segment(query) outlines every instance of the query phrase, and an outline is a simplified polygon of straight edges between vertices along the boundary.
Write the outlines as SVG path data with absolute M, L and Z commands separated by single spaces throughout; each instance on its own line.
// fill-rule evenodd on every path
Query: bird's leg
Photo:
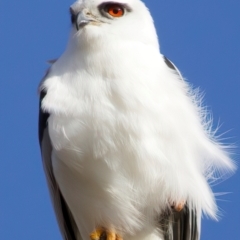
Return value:
M 185 205 L 185 201 L 182 201 L 178 203 L 174 203 L 171 205 L 172 209 L 173 209 L 178 212 L 179 212 L 183 209 Z
M 90 239 L 93 240 L 123 240 L 121 236 L 117 234 L 114 230 L 108 230 L 104 228 L 98 228 L 94 230 L 90 235 Z

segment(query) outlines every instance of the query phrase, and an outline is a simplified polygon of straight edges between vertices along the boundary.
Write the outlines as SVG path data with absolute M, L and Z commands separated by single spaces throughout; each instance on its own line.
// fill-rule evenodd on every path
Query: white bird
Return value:
M 65 240 L 197 240 L 200 236 L 200 224 L 202 212 L 213 218 L 217 218 L 217 208 L 212 190 L 208 184 L 218 175 L 233 171 L 235 167 L 224 147 L 215 140 L 205 109 L 201 107 L 201 100 L 183 79 L 175 66 L 159 52 L 159 43 L 151 15 L 141 0 L 79 0 L 70 7 L 72 27 L 67 48 L 60 58 L 53 63 L 40 85 L 40 93 L 39 138 L 44 166 L 54 208 L 62 235 Z

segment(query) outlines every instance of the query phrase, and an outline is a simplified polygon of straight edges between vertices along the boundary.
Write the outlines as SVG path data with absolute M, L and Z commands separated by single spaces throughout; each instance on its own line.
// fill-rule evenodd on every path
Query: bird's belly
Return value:
M 134 184 L 133 179 L 125 179 L 120 168 L 118 172 L 113 171 L 109 168 L 102 161 L 97 162 L 89 161 L 87 167 L 85 164 L 81 170 L 72 168 L 68 166 L 53 153 L 53 162 L 54 174 L 64 197 L 72 213 L 78 227 L 84 240 L 89 238 L 89 234 L 95 229 L 100 226 L 110 229 L 114 228 L 124 233 L 124 240 L 134 240 L 138 239 L 145 240 L 161 240 L 161 234 L 155 228 L 157 223 L 153 221 L 157 218 L 158 213 L 154 211 L 154 206 L 147 201 L 147 197 L 143 193 L 148 190 L 141 188 L 140 184 Z M 143 195 L 141 196 L 140 191 Z
M 54 147 L 53 162 L 54 174 L 62 192 L 73 214 L 79 228 L 87 234 L 95 228 L 96 224 L 102 226 L 116 226 L 130 233 L 142 228 L 142 227 L 148 219 L 154 219 L 157 214 L 166 206 L 166 199 L 160 191 L 161 187 L 157 177 L 159 175 L 158 170 L 155 165 L 138 154 L 139 147 L 138 143 L 139 139 L 137 134 L 132 130 L 128 132 L 121 127 L 121 131 L 117 126 L 112 123 L 100 122 L 93 119 L 84 122 L 77 119 L 68 119 L 53 117 L 49 119 L 50 136 Z

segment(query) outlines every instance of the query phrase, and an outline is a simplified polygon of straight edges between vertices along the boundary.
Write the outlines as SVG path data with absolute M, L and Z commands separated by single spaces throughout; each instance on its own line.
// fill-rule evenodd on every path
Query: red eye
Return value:
M 106 9 L 107 13 L 113 17 L 122 17 L 124 14 L 124 9 L 122 8 L 123 7 L 117 4 L 111 4 L 107 6 Z

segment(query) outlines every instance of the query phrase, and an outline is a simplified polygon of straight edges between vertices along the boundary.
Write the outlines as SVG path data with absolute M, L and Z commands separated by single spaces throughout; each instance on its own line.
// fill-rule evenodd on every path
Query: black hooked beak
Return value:
M 85 11 L 82 11 L 76 15 L 75 16 L 75 22 L 76 28 L 78 31 L 81 27 L 82 28 L 91 22 L 97 22 L 97 21 L 89 12 Z

